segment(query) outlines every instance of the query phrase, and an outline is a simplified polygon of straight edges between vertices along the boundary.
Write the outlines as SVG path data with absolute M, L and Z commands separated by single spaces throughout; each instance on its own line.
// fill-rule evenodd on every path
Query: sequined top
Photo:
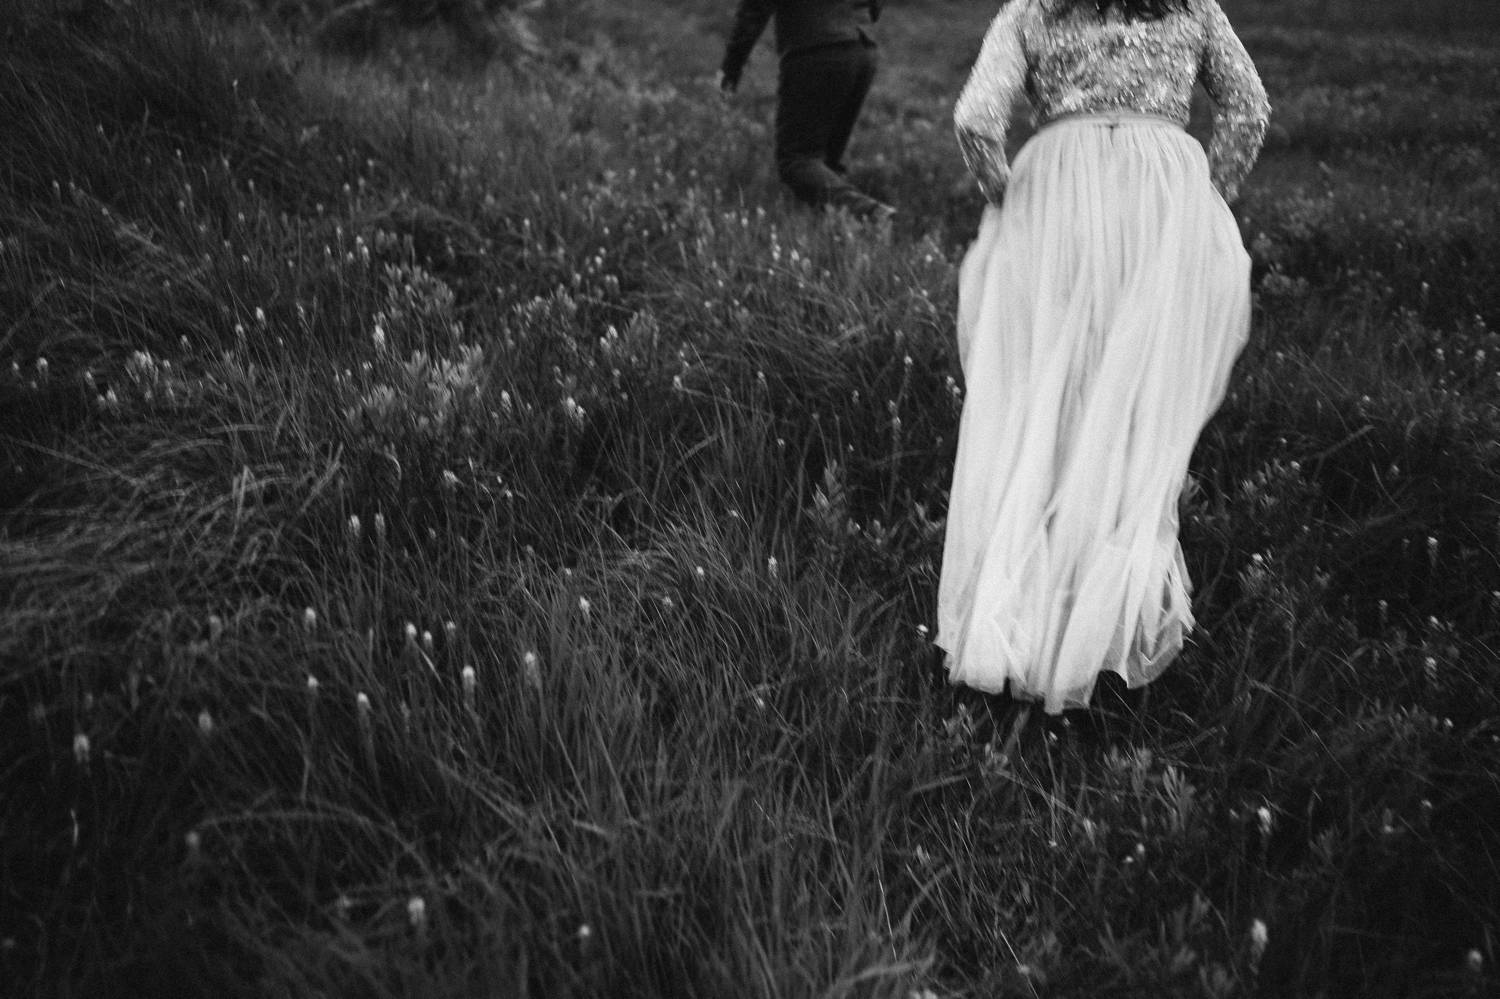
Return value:
M 1208 154 L 1213 185 L 1231 202 L 1259 153 L 1270 113 L 1266 92 L 1249 56 L 1216 0 L 1185 0 L 1182 8 L 1155 20 L 1130 20 L 1114 5 L 1102 19 L 1091 3 L 1072 4 L 1062 0 L 1010 0 L 994 19 L 955 110 L 955 124 L 966 163 L 976 176 L 989 178 L 989 186 L 1002 190 L 1010 172 L 1003 145 L 1015 99 L 1025 93 L 1040 124 L 1068 114 L 1125 111 L 1159 115 L 1187 124 L 1194 84 L 1200 79 L 1216 105 Z

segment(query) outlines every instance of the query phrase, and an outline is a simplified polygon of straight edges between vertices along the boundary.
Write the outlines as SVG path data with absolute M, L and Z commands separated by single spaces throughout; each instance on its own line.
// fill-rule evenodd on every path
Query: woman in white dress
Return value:
M 1134 687 L 1155 678 L 1176 656 L 1193 624 L 1187 575 L 1177 537 L 1177 505 L 1196 438 L 1222 399 L 1230 369 L 1249 336 L 1249 260 L 1228 205 L 1261 149 L 1269 105 L 1255 68 L 1216 0 L 1011 0 L 996 16 L 954 113 L 960 148 L 989 203 L 960 273 L 958 339 L 966 387 L 949 508 L 938 604 L 938 636 L 953 682 L 1042 704 L 1048 713 L 1087 704 L 1099 674 L 1112 670 Z M 1040 128 L 1009 166 L 1003 146 L 1014 101 L 1025 95 Z M 1216 106 L 1208 152 L 1184 131 L 1195 83 L 1202 83 Z

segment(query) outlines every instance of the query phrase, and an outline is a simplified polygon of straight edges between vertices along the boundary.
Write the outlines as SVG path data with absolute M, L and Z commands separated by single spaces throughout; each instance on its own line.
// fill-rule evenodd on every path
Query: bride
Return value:
M 1258 154 L 1269 116 L 1265 91 L 1250 59 L 1216 0 L 1011 0 L 995 18 L 954 113 L 960 149 L 989 204 L 960 271 L 958 341 L 966 388 L 950 500 L 938 601 L 938 634 L 952 682 L 1041 703 L 1048 713 L 1087 704 L 1099 673 L 1112 670 L 1134 687 L 1156 678 L 1178 653 L 1193 624 L 1188 579 L 1177 537 L 1177 505 L 1197 437 L 1223 397 L 1230 369 L 1249 336 L 1249 260 L 1229 206 Z M 1217 106 L 1208 152 L 1185 132 L 1194 84 L 1201 82 Z M 1009 166 L 1004 148 L 1013 102 L 1024 94 L 1040 127 Z

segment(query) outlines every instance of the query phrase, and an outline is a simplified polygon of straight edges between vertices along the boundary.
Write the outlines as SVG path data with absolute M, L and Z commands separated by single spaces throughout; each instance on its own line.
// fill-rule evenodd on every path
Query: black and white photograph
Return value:
M 1494 999 L 1500 988 L 1500 8 L 1493 0 L 0 0 L 0 999 Z

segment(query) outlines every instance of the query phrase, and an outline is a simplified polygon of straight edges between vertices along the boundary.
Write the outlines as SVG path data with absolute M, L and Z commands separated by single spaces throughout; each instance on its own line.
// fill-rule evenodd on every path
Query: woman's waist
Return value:
M 1122 108 L 1103 108 L 1094 110 L 1081 110 L 1041 116 L 1037 126 L 1038 131 L 1057 125 L 1068 124 L 1115 126 L 1133 124 L 1168 126 L 1178 129 L 1186 129 L 1186 122 L 1168 113 Z

